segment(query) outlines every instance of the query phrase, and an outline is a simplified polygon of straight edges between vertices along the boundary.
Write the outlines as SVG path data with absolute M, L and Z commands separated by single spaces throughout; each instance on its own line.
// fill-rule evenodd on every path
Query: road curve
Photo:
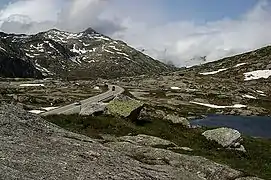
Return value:
M 74 103 L 72 104 L 61 107 L 47 112 L 40 114 L 43 116 L 53 115 L 62 114 L 67 114 L 65 115 L 71 114 L 75 114 L 80 112 L 81 107 L 86 105 L 88 104 L 100 102 L 112 99 L 116 96 L 124 92 L 124 89 L 121 87 L 114 85 L 110 85 L 108 86 L 109 90 L 103 93 L 89 98 L 84 100 L 80 101 L 81 105 L 75 105 Z M 115 86 L 115 91 L 112 91 L 112 87 Z

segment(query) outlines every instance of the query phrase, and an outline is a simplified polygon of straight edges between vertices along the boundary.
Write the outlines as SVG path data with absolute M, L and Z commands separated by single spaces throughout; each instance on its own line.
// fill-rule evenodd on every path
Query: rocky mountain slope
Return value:
M 248 177 L 242 172 L 230 168 L 230 167 L 213 162 L 205 158 L 197 156 L 192 156 L 176 153 L 172 151 L 158 148 L 158 146 L 174 144 L 168 141 L 162 139 L 144 135 L 140 135 L 135 137 L 124 137 L 119 139 L 118 142 L 108 141 L 102 141 L 67 131 L 40 118 L 30 114 L 14 106 L 2 104 L 0 108 L 0 134 L 1 138 L 0 145 L 0 179 L 10 180 L 15 179 L 27 180 L 36 179 L 111 179 L 119 180 L 136 179 L 150 180 L 155 179 L 168 180 L 166 179 L 199 180 L 205 179 L 212 180 L 225 180 L 229 179 L 236 180 L 258 180 L 258 178 Z
M 158 105 L 169 107 L 173 110 L 179 112 L 185 116 L 205 115 L 214 113 L 218 114 L 249 115 L 270 115 L 271 111 L 271 45 L 254 51 L 227 58 L 214 62 L 188 68 L 172 73 L 165 75 L 159 76 L 131 78 L 123 78 L 118 85 L 125 87 L 137 97 L 155 106 Z
M 112 39 L 97 32 L 90 28 L 80 33 L 73 33 L 65 32 L 54 29 L 45 32 L 41 32 L 35 35 L 20 35 L 0 33 L 0 64 L 1 72 L 0 76 L 11 77 L 33 77 L 37 78 L 46 77 L 53 77 L 84 78 L 88 79 L 97 77 L 106 78 L 112 78 L 124 76 L 131 76 L 145 74 L 155 74 L 172 70 L 173 68 L 153 59 L 129 46 L 124 42 Z
M 192 72 L 197 73 L 201 75 L 213 75 L 217 77 L 235 79 L 233 80 L 241 81 L 249 79 L 249 75 L 253 76 L 254 73 L 249 72 L 259 71 L 257 72 L 259 73 L 255 72 L 257 74 L 263 74 L 266 80 L 270 75 L 271 77 L 271 46 L 267 46 L 256 50 L 241 54 L 234 56 L 221 59 L 221 60 L 208 63 L 193 67 L 188 69 L 189 72 Z

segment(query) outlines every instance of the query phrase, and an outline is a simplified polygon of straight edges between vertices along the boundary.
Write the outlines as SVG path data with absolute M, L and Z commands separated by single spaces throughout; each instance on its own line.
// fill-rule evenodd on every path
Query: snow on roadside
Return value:
M 171 87 L 172 90 L 180 90 L 182 88 L 176 87 Z
M 29 112 L 35 114 L 40 114 L 45 112 L 46 111 L 36 110 L 31 110 L 27 112 Z
M 244 73 L 245 79 L 243 80 L 247 81 L 251 80 L 255 80 L 263 78 L 267 79 L 268 78 L 271 76 L 271 70 L 258 70 L 256 71 L 255 71 Z
M 218 69 L 220 70 L 210 72 L 200 73 L 198 74 L 205 75 L 211 75 L 216 74 L 223 71 L 227 70 L 229 68 L 226 68 L 222 69 Z
M 213 108 L 219 109 L 230 108 L 243 108 L 248 107 L 246 105 L 238 104 L 236 104 L 232 106 L 221 106 L 212 104 L 208 104 L 196 102 L 191 101 L 190 103 L 199 105 L 208 107 Z
M 256 99 L 258 99 L 256 97 L 249 95 L 242 95 L 243 98 Z
M 46 85 L 42 84 L 21 84 L 18 86 L 23 87 L 43 87 Z

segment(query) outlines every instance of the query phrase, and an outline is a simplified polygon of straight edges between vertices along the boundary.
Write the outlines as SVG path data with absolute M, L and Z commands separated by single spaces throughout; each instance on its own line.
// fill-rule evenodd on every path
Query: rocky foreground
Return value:
M 164 180 L 168 179 L 195 180 L 200 180 L 204 179 L 213 180 L 256 180 L 259 178 L 247 177 L 241 172 L 224 165 L 218 164 L 202 157 L 179 154 L 166 149 L 154 148 L 163 145 L 168 145 L 175 146 L 174 143 L 158 138 L 144 135 L 132 136 L 128 136 L 104 140 L 98 140 L 94 139 L 67 131 L 36 116 L 28 113 L 21 109 L 12 105 L 2 104 L 0 108 L 0 173 L 0 178 L 5 180 L 14 179 L 28 180 L 35 179 L 86 179 L 142 179 L 146 180 L 151 179 L 159 179 Z

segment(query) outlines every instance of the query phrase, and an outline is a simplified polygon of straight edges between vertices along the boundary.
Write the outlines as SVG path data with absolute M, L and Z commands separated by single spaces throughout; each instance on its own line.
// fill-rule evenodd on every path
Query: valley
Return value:
M 74 177 L 73 171 L 85 177 L 91 175 L 97 179 L 102 173 L 102 179 L 115 176 L 119 179 L 129 179 L 129 177 L 138 177 L 142 179 L 154 179 L 158 173 L 159 179 L 216 180 L 261 180 L 258 178 L 271 179 L 270 161 L 271 144 L 269 136 L 252 137 L 240 128 L 239 132 L 226 124 L 205 127 L 200 119 L 211 117 L 238 117 L 242 119 L 262 117 L 269 122 L 271 113 L 271 69 L 270 65 L 271 51 L 270 46 L 224 59 L 188 68 L 177 68 L 155 60 L 118 40 L 114 40 L 89 28 L 81 33 L 71 33 L 53 29 L 33 35 L 1 34 L 0 41 L 3 47 L 0 51 L 0 92 L 1 104 L 0 111 L 1 119 L 0 132 L 3 136 L 4 145 L 0 149 L 0 162 L 4 163 L 3 171 L 10 163 L 13 171 L 4 171 L 10 177 L 10 172 L 24 172 L 24 166 L 32 167 L 26 173 L 32 177 L 29 172 L 37 173 L 44 177 L 58 177 L 63 173 L 62 168 L 70 169 L 67 176 Z M 53 173 L 49 175 L 37 168 L 36 164 Z M 26 145 L 13 143 L 8 137 L 21 141 Z M 16 163 L 8 157 L 8 153 L 15 154 Z M 118 174 L 111 168 L 112 162 L 118 169 Z M 57 161 L 59 167 L 53 172 L 52 167 Z M 27 162 L 20 160 L 25 156 L 32 160 Z M 82 172 L 76 171 L 80 167 L 85 167 L 86 171 Z M 122 168 L 127 168 L 127 172 L 123 173 Z M 26 152 L 34 153 L 31 157 Z M 195 120 L 200 122 L 194 124 Z

